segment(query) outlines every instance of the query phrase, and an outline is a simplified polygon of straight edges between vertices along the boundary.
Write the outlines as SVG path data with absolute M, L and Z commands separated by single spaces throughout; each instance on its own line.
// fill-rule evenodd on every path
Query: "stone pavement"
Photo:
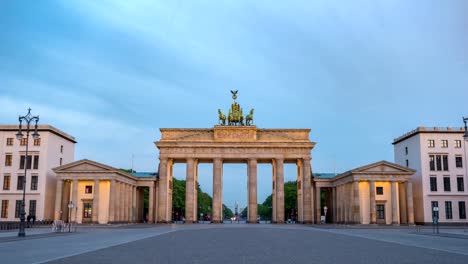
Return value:
M 210 225 L 132 225 L 117 227 L 81 228 L 73 235 L 44 237 L 37 239 L 0 242 L 0 260 L 1 264 L 12 263 L 128 263 L 263 263 L 442 263 L 468 263 L 468 239 L 423 235 L 419 234 L 408 228 L 374 229 L 344 228 L 321 228 L 299 225 L 248 225 L 236 224 Z M 20 252 L 19 248 L 28 250 Z

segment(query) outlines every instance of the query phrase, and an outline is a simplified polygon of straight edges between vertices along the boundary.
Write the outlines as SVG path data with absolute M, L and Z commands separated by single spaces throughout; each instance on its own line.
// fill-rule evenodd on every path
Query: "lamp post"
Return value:
M 31 116 L 31 110 L 29 107 L 28 112 L 25 116 L 19 116 L 19 129 L 17 135 L 16 133 L 16 137 L 20 142 L 23 138 L 22 127 L 22 123 L 24 120 L 26 127 L 26 150 L 24 162 L 24 166 L 25 172 L 24 170 L 23 185 L 23 194 L 21 207 L 20 218 L 20 224 L 18 236 L 21 237 L 25 237 L 25 198 L 26 183 L 26 179 L 28 164 L 28 148 L 29 140 L 30 126 L 31 122 L 35 122 L 34 132 L 32 135 L 34 139 L 39 139 L 39 135 L 37 131 L 37 124 L 39 120 L 39 116 Z

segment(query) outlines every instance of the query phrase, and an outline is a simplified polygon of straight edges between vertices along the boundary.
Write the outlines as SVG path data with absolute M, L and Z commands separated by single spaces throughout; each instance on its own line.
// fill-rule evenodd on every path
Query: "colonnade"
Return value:
M 158 187 L 157 222 L 162 223 L 170 223 L 172 219 L 172 170 L 174 162 L 171 158 L 161 157 L 160 162 Z M 311 187 L 311 172 L 310 157 L 286 161 L 289 162 L 295 162 L 298 169 L 298 211 L 299 221 L 305 223 L 312 223 L 313 217 Z M 272 219 L 274 223 L 285 223 L 284 195 L 284 166 L 285 160 L 282 158 L 275 158 L 267 160 L 272 163 Z M 186 162 L 186 174 L 185 219 L 186 223 L 194 223 L 197 219 L 197 192 L 198 168 L 199 160 L 195 158 L 186 158 L 177 162 Z M 222 197 L 223 175 L 223 164 L 226 160 L 220 157 L 209 159 L 213 164 L 213 186 L 212 209 L 212 223 L 222 223 Z M 258 210 L 257 191 L 257 169 L 259 161 L 257 158 L 246 158 L 248 179 L 247 178 L 248 194 L 248 223 L 257 223 Z M 261 162 L 265 162 L 264 158 Z
M 107 221 L 101 221 L 110 223 L 125 222 L 135 222 L 138 220 L 137 213 L 137 185 L 132 183 L 111 179 L 74 179 L 58 179 L 56 185 L 55 213 L 54 220 L 70 220 L 75 221 L 77 214 L 83 213 L 83 201 L 78 200 L 79 192 L 82 196 L 84 191 L 78 190 L 80 181 L 93 182 L 92 193 L 92 198 L 83 200 L 92 200 L 91 222 L 99 224 L 100 214 L 107 214 Z M 99 202 L 102 197 L 107 196 L 107 193 L 102 193 L 100 189 L 101 182 L 106 182 L 110 188 L 105 190 L 108 194 L 109 199 L 108 208 L 99 208 L 103 204 Z M 68 219 L 69 213 L 68 203 L 71 201 L 73 204 L 73 208 L 71 212 L 71 219 Z M 150 198 L 150 205 L 149 210 L 151 211 L 154 206 Z M 153 188 L 150 187 L 150 194 Z M 104 210 L 108 209 L 108 213 Z
M 376 188 L 374 179 L 368 181 L 352 181 L 332 187 L 332 192 L 334 208 L 333 209 L 334 214 L 333 218 L 335 223 L 356 224 L 369 224 L 364 221 L 363 209 L 360 197 L 359 183 L 364 182 L 368 183 L 368 195 L 360 194 L 369 199 L 365 201 L 369 206 L 369 216 L 370 224 L 377 224 L 376 204 Z M 398 224 L 402 223 L 409 224 L 414 224 L 414 217 L 413 198 L 412 185 L 411 181 L 398 182 L 396 181 L 385 181 L 390 184 L 390 199 L 383 202 L 389 205 L 391 217 L 391 224 Z M 318 201 L 316 207 L 320 213 L 320 205 Z M 315 191 L 320 194 L 320 189 L 318 186 Z M 397 182 L 400 187 L 397 195 Z

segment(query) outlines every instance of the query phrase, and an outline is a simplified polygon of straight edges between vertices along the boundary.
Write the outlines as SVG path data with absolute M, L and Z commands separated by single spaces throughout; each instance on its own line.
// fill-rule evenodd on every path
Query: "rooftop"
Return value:
M 419 133 L 464 133 L 464 128 L 462 127 L 426 127 L 420 126 L 413 130 L 404 134 L 401 136 L 394 139 L 393 144 L 396 144 Z
M 74 137 L 50 125 L 38 125 L 38 131 L 41 132 L 41 131 L 50 132 L 65 139 L 70 141 L 74 143 L 77 143 Z M 0 125 L 0 131 L 13 131 L 17 132 L 18 130 L 18 125 Z M 24 125 L 23 128 L 24 130 Z
M 333 178 L 338 175 L 340 174 L 338 173 L 313 173 L 313 177 L 315 178 L 322 179 L 329 179 Z
M 129 173 L 132 175 L 138 178 L 150 178 L 157 177 L 157 173 L 155 172 L 132 172 L 134 173 Z

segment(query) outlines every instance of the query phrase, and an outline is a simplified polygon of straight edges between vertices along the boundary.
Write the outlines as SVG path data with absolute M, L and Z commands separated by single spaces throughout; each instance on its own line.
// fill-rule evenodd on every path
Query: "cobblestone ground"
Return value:
M 84 230 L 80 233 L 61 237 L 42 238 L 0 243 L 0 263 L 157 263 L 364 263 L 468 263 L 468 239 L 457 237 L 440 237 L 413 233 L 411 230 L 323 229 L 299 225 L 225 225 L 156 226 L 147 228 L 129 227 Z M 22 247 L 26 251 L 13 251 Z M 35 246 L 27 248 L 34 241 Z

